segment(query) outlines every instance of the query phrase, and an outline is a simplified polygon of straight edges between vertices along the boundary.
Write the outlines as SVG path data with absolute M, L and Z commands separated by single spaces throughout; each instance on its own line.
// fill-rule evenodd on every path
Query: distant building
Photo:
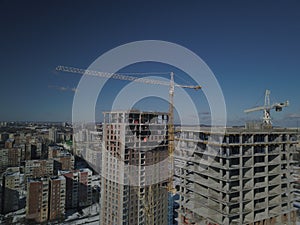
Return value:
M 5 143 L 5 148 L 9 148 L 7 149 L 13 148 L 15 141 L 13 138 L 10 138 L 6 140 Z
M 49 145 L 48 148 L 48 158 L 51 159 L 55 158 L 60 157 L 62 150 L 63 152 L 63 147 L 56 145 Z
M 1 212 L 0 213 L 2 213 L 3 209 L 3 187 L 1 181 L 0 183 L 0 208 Z
M 58 139 L 57 134 L 57 129 L 53 127 L 49 129 L 49 140 L 53 142 L 54 143 L 58 142 L 57 141 L 57 137 Z
M 0 172 L 3 173 L 6 169 L 7 167 L 8 169 L 8 151 L 10 150 L 6 149 L 0 149 Z
M 7 126 L 7 122 L 3 121 L 1 122 L 0 123 L 1 128 L 2 127 L 6 127 Z
M 30 143 L 26 143 L 25 146 L 25 160 L 31 160 L 32 158 L 32 144 Z
M 8 167 L 15 167 L 20 166 L 21 160 L 21 148 L 8 148 L 10 149 L 5 148 L 7 149 L 0 149 L 0 172 L 4 172 Z
M 5 141 L 9 138 L 9 134 L 7 133 L 1 133 L 1 141 Z
M 74 169 L 74 166 L 75 160 L 73 155 L 59 146 L 49 146 L 48 149 L 48 159 L 53 159 L 54 161 L 54 174 L 58 174 L 57 173 L 59 170 L 70 171 Z
M 64 218 L 65 210 L 65 200 L 66 186 L 65 179 L 62 175 L 58 177 L 44 178 L 30 178 L 27 183 L 27 195 L 26 214 L 26 218 L 34 221 L 39 223 L 44 222 L 50 220 L 58 220 Z
M 43 152 L 44 148 L 43 143 L 40 141 L 35 141 L 37 142 L 22 143 L 18 145 L 18 146 L 22 148 L 22 160 L 26 160 L 41 159 L 42 157 Z
M 33 146 L 35 146 L 34 148 L 34 152 L 33 150 L 32 155 L 33 159 L 40 159 L 42 155 L 43 149 L 43 144 L 42 142 L 38 142 Z
M 26 147 L 25 143 L 20 143 L 16 145 L 15 146 L 15 147 L 20 148 L 21 152 L 21 160 L 20 158 L 21 162 L 24 161 L 25 161 L 25 155 Z
M 37 149 L 37 154 L 40 158 L 41 157 L 43 150 L 43 143 L 42 142 L 38 142 L 36 143 Z
M 47 160 L 26 160 L 25 165 L 25 175 L 26 179 L 29 178 L 35 178 L 47 176 L 52 176 L 53 174 L 54 168 L 54 164 L 53 159 L 49 159 Z
M 57 132 L 57 142 L 61 142 L 65 140 L 65 133 L 63 132 Z
M 91 170 L 86 168 L 87 169 L 82 169 L 69 172 L 67 171 L 60 171 L 60 175 L 61 173 L 66 179 L 66 208 L 74 208 L 88 206 L 92 204 L 92 172 Z
M 5 214 L 9 212 L 15 211 L 18 210 L 20 205 L 19 202 L 20 191 L 22 190 L 23 179 L 23 175 L 20 172 L 20 171 L 19 167 L 11 167 L 6 170 L 3 175 L 3 196 L 3 203 L 2 212 Z
M 21 149 L 19 148 L 12 148 L 8 150 L 8 163 L 9 167 L 15 167 L 20 166 L 21 160 Z
M 102 155 L 102 144 L 99 140 L 99 145 L 97 146 L 93 146 L 92 148 L 88 147 L 87 146 L 83 152 L 82 150 L 82 155 L 85 161 L 89 163 L 89 167 L 90 166 L 99 174 L 101 174 Z
M 74 150 L 74 154 L 81 157 L 84 157 L 83 154 L 82 154 L 85 148 L 87 143 L 88 143 L 88 130 L 84 128 L 80 129 L 73 135 L 73 142 Z
M 72 133 L 66 133 L 65 136 L 65 141 L 72 141 Z
M 57 174 L 59 170 L 63 170 L 67 171 L 74 170 L 74 166 L 75 160 L 73 155 L 67 152 L 65 153 L 67 154 L 61 156 L 57 158 L 54 158 L 54 173 Z

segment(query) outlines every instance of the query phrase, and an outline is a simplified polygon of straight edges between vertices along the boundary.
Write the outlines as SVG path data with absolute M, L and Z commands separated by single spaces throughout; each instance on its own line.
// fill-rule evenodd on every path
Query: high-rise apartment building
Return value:
M 35 154 L 34 154 L 36 159 L 40 159 L 42 155 L 43 151 L 43 144 L 40 140 L 40 142 L 36 142 L 36 145 Z
M 22 188 L 23 180 L 24 178 L 20 171 L 19 167 L 9 167 L 3 174 L 3 181 L 2 179 L 3 186 L 2 184 L 3 190 L 3 196 L 2 194 L 3 203 L 2 212 L 5 214 L 9 212 L 15 211 L 19 209 L 20 203 L 19 199 Z
M 9 148 L 8 149 L 12 148 L 15 142 L 16 141 L 12 138 L 10 138 L 6 140 L 5 143 L 5 148 Z
M 60 156 L 62 151 L 64 150 L 63 147 L 56 145 L 49 145 L 48 148 L 48 158 L 51 159 L 56 158 Z
M 54 172 L 56 175 L 58 171 L 61 170 L 67 170 L 69 171 L 74 169 L 74 165 L 75 161 L 74 157 L 71 153 L 67 152 L 65 152 L 61 154 L 60 157 L 54 158 Z
M 26 219 L 40 223 L 50 220 L 58 220 L 64 218 L 65 210 L 65 203 L 66 183 L 65 179 L 62 175 L 57 177 L 53 177 L 49 178 L 47 177 L 33 178 L 29 178 L 27 184 L 27 190 L 26 213 Z
M 179 224 L 204 224 L 241 225 L 245 224 L 257 225 L 266 224 L 295 225 L 295 211 L 293 207 L 294 195 L 294 189 L 292 175 L 292 170 L 294 162 L 292 157 L 297 143 L 296 130 L 276 128 L 263 128 L 257 129 L 250 127 L 225 128 L 224 136 L 220 128 L 199 128 L 183 127 L 178 130 L 178 134 L 175 155 L 177 181 L 180 197 L 179 206 Z
M 70 171 L 74 169 L 74 165 L 75 161 L 74 156 L 66 150 L 59 146 L 51 146 L 51 144 L 48 148 L 48 159 L 53 159 L 54 161 L 54 173 L 57 174 L 59 170 Z
M 8 153 L 9 149 L 0 149 L 0 172 L 2 173 L 9 167 L 8 162 Z
M 168 179 L 168 138 L 167 134 L 168 118 L 167 113 L 131 111 L 104 112 L 103 138 L 104 146 L 102 152 L 101 177 L 100 224 L 129 225 L 145 225 L 147 224 L 164 225 L 168 224 L 168 193 L 167 189 Z
M 25 146 L 25 160 L 31 160 L 32 158 L 32 154 L 33 156 L 32 152 L 33 146 L 31 143 L 26 143 Z
M 49 129 L 49 140 L 53 142 L 54 143 L 56 143 L 58 139 L 57 128 L 53 127 Z
M 88 206 L 92 204 L 92 172 L 89 168 L 85 168 L 83 169 L 72 171 L 62 171 L 58 172 L 65 177 L 66 181 L 66 208 L 75 208 Z
M 6 141 L 9 137 L 9 133 L 1 133 L 1 141 Z
M 66 194 L 66 180 L 64 176 L 59 176 L 55 177 L 51 177 L 49 181 L 49 211 L 48 209 L 49 215 L 48 220 L 50 220 L 63 219 L 65 214 L 65 208 L 66 198 L 65 200 Z
M 27 182 L 27 189 L 26 210 L 26 219 L 35 221 L 36 222 L 41 223 L 39 222 L 44 222 L 48 220 L 48 214 L 49 206 L 48 208 L 49 192 L 49 178 L 29 178 Z
M 0 172 L 4 172 L 8 167 L 13 167 L 20 166 L 21 160 L 21 148 L 15 147 L 7 149 L 0 149 Z
M 48 176 L 52 176 L 54 171 L 54 164 L 53 159 L 50 159 L 46 160 L 26 160 L 25 165 L 25 178 L 31 178 Z

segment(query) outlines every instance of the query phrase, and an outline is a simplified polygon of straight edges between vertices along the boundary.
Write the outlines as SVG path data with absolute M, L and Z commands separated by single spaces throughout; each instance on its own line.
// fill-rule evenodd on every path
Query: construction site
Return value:
M 248 123 L 244 126 L 235 127 L 185 126 L 174 127 L 174 104 L 173 100 L 175 87 L 188 88 L 198 90 L 200 86 L 178 85 L 174 83 L 174 76 L 172 72 L 170 83 L 147 79 L 141 79 L 118 74 L 109 74 L 109 78 L 121 80 L 134 81 L 154 85 L 169 86 L 169 113 L 153 112 L 146 112 L 135 110 L 104 112 L 102 147 L 101 173 L 100 224 L 129 225 L 133 224 L 146 225 L 218 225 L 296 225 L 296 210 L 294 206 L 295 199 L 294 166 L 298 163 L 293 157 L 297 150 L 298 140 L 298 129 L 278 128 L 273 126 L 271 120 L 271 110 L 280 111 L 289 105 L 289 101 L 270 104 L 270 90 L 265 91 L 265 105 L 246 110 L 246 113 L 257 111 L 263 111 L 263 121 L 258 123 Z M 64 67 L 58 67 L 59 71 L 91 75 L 91 76 L 108 77 L 107 73 Z M 180 196 L 177 202 L 179 206 L 174 215 L 174 195 Z M 147 171 L 147 167 L 158 164 L 151 169 Z M 168 159 L 166 164 L 161 164 L 166 158 Z
M 135 111 L 120 111 L 116 112 L 104 112 L 103 134 L 104 150 L 102 154 L 102 164 L 100 224 L 128 225 L 135 224 L 142 224 L 149 225 L 153 224 L 162 225 L 168 224 L 168 192 L 167 188 L 168 180 L 168 161 L 165 163 L 159 163 L 168 158 L 168 142 L 167 133 L 168 115 L 165 113 L 150 113 Z
M 297 137 L 297 130 L 274 128 L 267 128 L 257 129 L 250 126 L 238 128 L 227 128 L 224 135 L 216 130 L 202 128 L 198 129 L 179 127 L 175 155 L 176 175 L 178 179 L 180 201 L 179 218 L 179 224 L 199 224 L 204 221 L 208 224 L 276 224 L 280 225 L 287 224 L 296 224 L 296 215 L 293 205 L 294 197 L 293 193 L 294 189 L 293 184 L 292 169 L 295 162 L 291 156 L 296 151 Z
M 294 160 L 293 155 L 297 152 L 298 138 L 298 129 L 277 128 L 272 126 L 271 115 L 271 110 L 280 111 L 289 105 L 289 101 L 270 104 L 270 91 L 266 89 L 264 105 L 245 110 L 246 113 L 258 111 L 263 111 L 263 122 L 249 122 L 243 127 L 230 127 L 224 128 L 208 127 L 178 127 L 175 154 L 175 168 L 180 198 L 179 220 L 179 224 L 222 224 L 226 225 L 237 224 L 262 225 L 266 224 L 291 225 L 296 224 L 296 212 L 294 206 L 295 196 L 294 169 L 298 162 Z
M 174 156 L 176 193 L 180 196 L 177 222 L 181 224 L 193 225 L 208 224 L 232 225 L 236 224 L 263 225 L 267 224 L 290 225 L 296 224 L 296 212 L 293 205 L 294 201 L 293 167 L 297 162 L 293 160 L 293 155 L 296 151 L 297 139 L 297 130 L 282 128 L 277 128 L 249 123 L 244 127 L 229 127 L 225 129 L 225 136 L 219 128 L 203 127 L 177 127 L 176 131 Z M 147 172 L 147 167 L 161 162 L 168 157 L 168 115 L 163 113 L 132 111 L 104 112 L 103 139 L 105 150 L 102 154 L 101 207 L 101 224 L 174 224 L 168 220 L 168 215 L 172 214 L 172 209 L 168 195 L 168 179 L 160 180 L 159 177 L 168 177 L 168 165 L 160 166 Z

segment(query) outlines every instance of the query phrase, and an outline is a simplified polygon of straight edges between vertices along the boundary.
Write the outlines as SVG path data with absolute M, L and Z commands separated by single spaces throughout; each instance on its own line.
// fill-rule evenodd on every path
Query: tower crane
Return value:
M 281 111 L 282 111 L 283 108 L 289 106 L 289 101 L 287 101 L 279 103 L 273 103 L 271 106 L 270 101 L 270 90 L 266 90 L 265 93 L 265 101 L 264 106 L 261 106 L 248 109 L 244 110 L 245 113 L 248 113 L 258 111 L 263 111 L 263 124 L 268 126 L 272 125 L 271 119 L 271 115 L 270 114 L 272 109 L 275 109 L 276 112 Z
M 82 69 L 74 67 L 61 66 L 57 66 L 56 69 L 58 71 L 93 76 L 105 78 L 109 78 L 119 80 L 131 81 L 136 82 L 147 84 L 169 86 L 169 109 L 168 116 L 169 114 L 168 125 L 168 144 L 169 166 L 170 172 L 168 184 L 168 192 L 174 192 L 173 183 L 174 155 L 173 157 L 174 151 L 174 93 L 175 87 L 177 87 L 198 90 L 202 88 L 202 87 L 198 85 L 195 86 L 191 85 L 183 85 L 175 84 L 174 79 L 174 74 L 172 71 L 170 74 L 170 82 L 166 82 L 158 80 L 143 78 L 139 78 L 137 77 L 114 73 L 114 74 L 110 73 L 91 70 Z

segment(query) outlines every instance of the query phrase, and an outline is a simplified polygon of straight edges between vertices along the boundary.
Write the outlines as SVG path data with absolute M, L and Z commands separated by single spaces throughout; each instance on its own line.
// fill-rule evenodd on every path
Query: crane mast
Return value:
M 170 81 L 169 100 L 169 117 L 168 124 L 169 122 L 168 129 L 168 147 L 169 161 L 170 159 L 169 166 L 170 172 L 168 186 L 168 190 L 171 191 L 173 190 L 173 176 L 174 160 L 173 156 L 174 152 L 174 74 L 175 73 L 171 72 L 170 76 Z
M 265 93 L 265 101 L 264 108 L 265 106 L 264 111 L 263 120 L 264 124 L 269 125 L 273 124 L 271 122 L 270 109 L 271 111 L 270 104 L 270 90 L 266 90 Z

